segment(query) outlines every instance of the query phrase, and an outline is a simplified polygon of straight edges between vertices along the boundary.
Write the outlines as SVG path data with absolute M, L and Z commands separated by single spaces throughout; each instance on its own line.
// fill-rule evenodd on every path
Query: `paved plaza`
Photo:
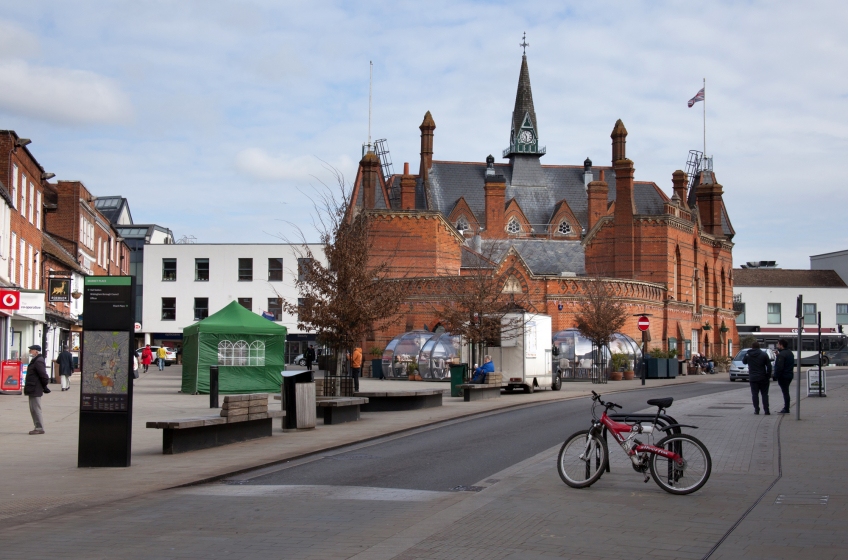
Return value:
M 283 483 L 273 477 L 298 468 L 307 473 L 336 468 L 341 472 L 371 469 L 385 449 L 384 437 L 349 447 L 343 445 L 400 429 L 418 434 L 416 427 L 474 412 L 553 399 L 569 401 L 583 422 L 589 419 L 589 401 L 570 401 L 599 386 L 566 386 L 566 392 L 518 395 L 473 404 L 447 398 L 444 408 L 408 413 L 373 413 L 356 424 L 322 427 L 310 433 L 283 434 L 276 430 L 273 438 L 177 456 L 159 456 L 161 440 L 143 433 L 135 442 L 132 469 L 76 469 L 73 430 L 62 429 L 58 418 L 48 422 L 48 436 L 38 439 L 9 432 L 10 412 L 26 413 L 0 400 L 4 441 L 19 445 L 20 457 L 3 457 L 3 469 L 12 462 L 21 480 L 34 480 L 56 494 L 43 493 L 41 512 L 23 497 L 17 503 L 17 514 L 3 501 L 4 528 L 0 532 L 4 558 L 347 558 L 380 559 L 468 558 L 523 559 L 572 558 L 763 558 L 835 559 L 848 557 L 846 476 L 848 457 L 841 434 L 848 397 L 848 376 L 832 373 L 828 399 L 804 398 L 801 423 L 789 415 L 753 416 L 747 384 L 730 385 L 722 375 L 684 378 L 674 384 L 695 383 L 722 391 L 675 400 L 669 412 L 681 422 L 700 426 L 691 432 L 707 444 L 713 459 L 713 474 L 705 487 L 690 496 L 671 496 L 633 470 L 618 448 L 611 449 L 612 469 L 589 489 L 576 490 L 563 485 L 554 469 L 558 444 L 455 491 L 397 487 Z M 143 427 L 143 415 L 194 416 L 209 397 L 174 394 L 176 367 L 162 373 L 152 372 L 138 384 L 135 425 Z M 293 459 L 205 484 L 176 488 L 180 484 L 283 459 Z M 635 388 L 612 382 L 600 389 L 613 401 L 626 398 L 644 403 L 638 394 L 613 394 L 614 390 Z M 49 446 L 53 433 L 62 431 L 66 441 Z M 440 469 L 439 457 L 431 457 L 429 467 Z M 322 445 L 328 449 L 313 457 L 307 454 Z M 773 383 L 771 400 L 778 403 L 779 391 Z

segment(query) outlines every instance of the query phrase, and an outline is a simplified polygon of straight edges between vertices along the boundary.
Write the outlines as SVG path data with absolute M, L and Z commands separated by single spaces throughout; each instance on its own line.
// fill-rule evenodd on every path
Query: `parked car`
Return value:
M 736 356 L 732 360 L 729 369 L 729 378 L 732 383 L 737 380 L 748 381 L 748 366 L 742 362 L 744 357 L 750 349 L 746 348 L 739 351 Z M 772 349 L 765 348 L 767 349 L 762 349 L 768 354 L 773 366 L 776 354 Z
M 166 354 L 165 363 L 166 367 L 176 363 L 177 359 L 176 353 L 174 349 L 170 347 L 165 346 Z M 152 364 L 156 364 L 157 352 L 160 346 L 155 346 L 151 345 L 150 348 L 153 354 L 153 360 Z M 143 347 L 136 350 L 136 353 L 140 364 Z
M 293 359 L 291 363 L 296 365 L 305 366 L 306 362 L 303 354 L 299 354 Z M 322 347 L 316 350 L 316 359 L 314 363 L 318 364 L 317 363 L 317 357 L 323 355 L 324 351 Z

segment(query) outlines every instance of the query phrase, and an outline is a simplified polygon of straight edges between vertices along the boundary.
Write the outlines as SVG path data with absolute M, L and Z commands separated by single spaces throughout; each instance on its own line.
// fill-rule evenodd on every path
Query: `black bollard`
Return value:
M 219 370 L 218 366 L 210 366 L 210 408 L 219 408 L 219 400 L 218 396 L 219 384 Z

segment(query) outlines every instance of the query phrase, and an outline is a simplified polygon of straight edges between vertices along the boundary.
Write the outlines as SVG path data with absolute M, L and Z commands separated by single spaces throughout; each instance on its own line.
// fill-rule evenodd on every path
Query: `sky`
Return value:
M 541 144 L 548 148 L 542 164 L 609 164 L 611 129 L 620 117 L 628 128 L 627 154 L 635 163 L 637 180 L 654 181 L 670 196 L 672 172 L 684 168 L 689 150 L 703 148 L 703 106 L 686 107 L 706 79 L 706 145 L 735 230 L 734 264 L 773 259 L 783 268 L 809 268 L 809 255 L 848 249 L 848 193 L 842 171 L 848 151 L 848 33 L 848 3 L 833 1 L 641 1 L 471 2 L 459 0 L 420 2 L 309 2 L 200 0 L 0 1 L 0 126 L 32 140 L 29 150 L 56 179 L 81 180 L 93 194 L 126 196 L 136 223 L 155 223 L 171 228 L 177 238 L 192 236 L 200 243 L 271 243 L 294 238 L 298 226 L 312 239 L 314 189 L 333 181 L 330 165 L 352 182 L 368 131 L 369 62 L 373 62 L 372 138 L 387 138 L 396 173 L 407 162 L 418 171 L 420 122 L 428 109 L 436 122 L 433 159 L 481 162 L 507 147 L 522 51 L 519 45 L 524 32 Z

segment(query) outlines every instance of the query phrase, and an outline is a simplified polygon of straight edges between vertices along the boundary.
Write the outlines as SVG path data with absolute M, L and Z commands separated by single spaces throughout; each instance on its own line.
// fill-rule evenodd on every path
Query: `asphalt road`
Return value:
M 577 430 L 589 428 L 591 420 L 591 405 L 587 397 L 501 412 L 420 431 L 407 436 L 374 443 L 366 447 L 358 446 L 348 451 L 334 452 L 294 466 L 282 466 L 271 472 L 266 469 L 252 479 L 250 473 L 239 476 L 240 484 L 279 485 L 331 485 L 444 491 L 473 484 L 563 442 L 566 437 Z M 725 383 L 700 383 L 616 393 L 604 398 L 622 405 L 624 413 L 645 409 L 647 399 L 666 396 L 682 399 L 725 391 L 743 390 L 745 399 L 750 398 L 747 384 Z M 697 418 L 686 422 L 684 417 L 675 416 L 673 404 L 667 412 L 681 422 L 697 425 Z M 601 393 L 610 386 L 598 385 L 592 388 Z

